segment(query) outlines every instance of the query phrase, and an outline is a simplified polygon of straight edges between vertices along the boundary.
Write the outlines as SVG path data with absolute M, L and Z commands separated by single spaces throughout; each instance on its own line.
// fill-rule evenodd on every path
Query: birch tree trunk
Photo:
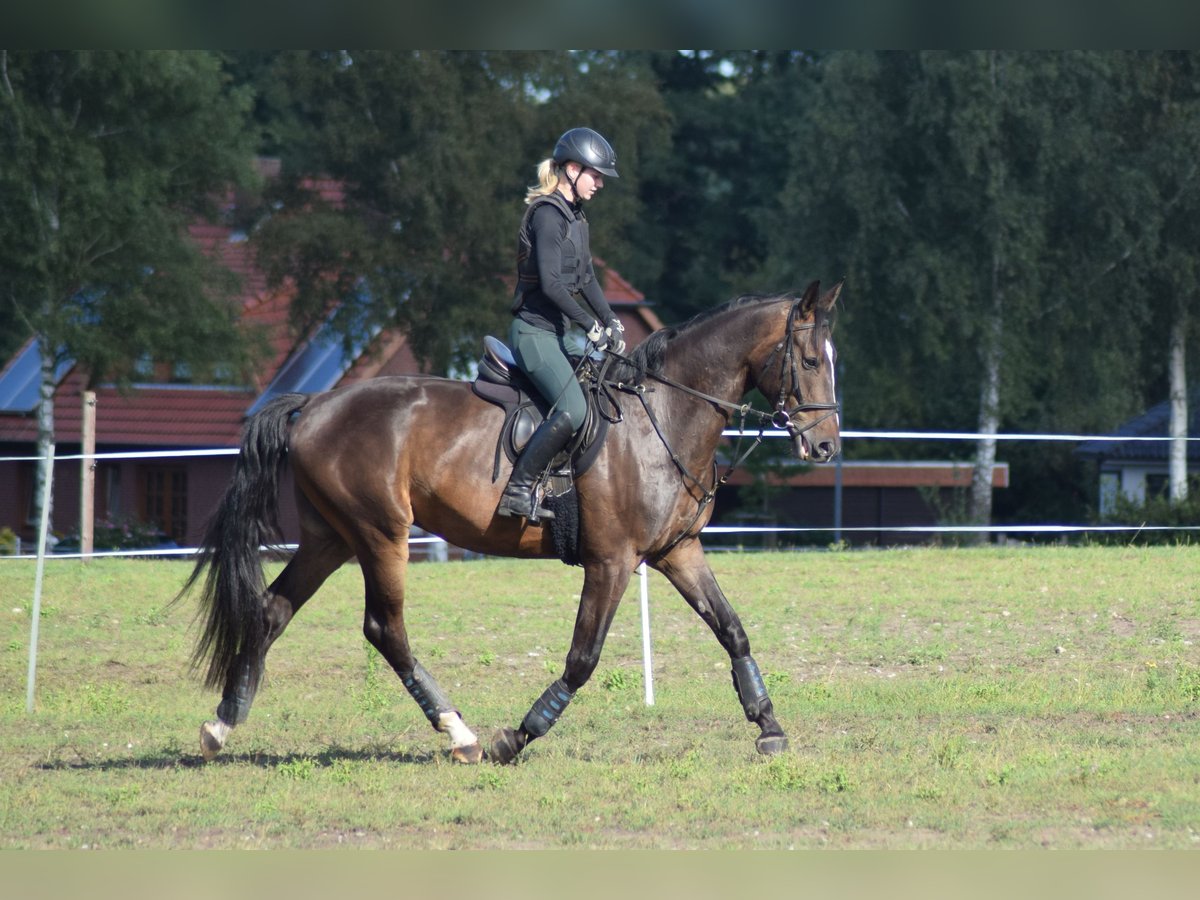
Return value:
M 980 407 L 977 431 L 981 436 L 977 444 L 977 453 L 971 488 L 970 509 L 972 524 L 989 525 L 991 520 L 993 491 L 993 472 L 996 454 L 996 436 L 999 424 L 1000 378 L 1003 353 L 1003 294 L 999 282 L 1001 264 L 1000 255 L 996 253 L 993 259 L 992 288 L 992 309 L 986 328 L 982 359 L 983 374 L 980 397 Z M 980 535 L 978 542 L 986 540 L 985 535 Z
M 993 121 L 992 150 L 989 156 L 989 194 L 996 219 L 992 236 L 992 266 L 990 282 L 991 308 L 983 323 L 982 378 L 977 432 L 980 436 L 971 486 L 970 513 L 973 524 L 986 526 L 991 522 L 993 498 L 993 472 L 996 454 L 996 436 L 999 424 L 1001 367 L 1003 355 L 1004 317 L 1004 293 L 1002 285 L 1004 230 L 997 205 L 1005 189 L 1006 169 L 996 144 L 1000 138 L 998 126 L 1003 76 L 999 56 L 994 51 L 989 54 Z M 979 533 L 976 543 L 984 543 L 987 538 L 985 533 Z
M 1187 471 L 1188 405 L 1185 358 L 1185 338 L 1187 327 L 1187 314 L 1185 309 L 1178 309 L 1170 329 L 1169 372 L 1169 393 L 1170 403 L 1168 469 L 1168 492 L 1170 503 L 1177 504 L 1186 501 L 1188 496 Z
M 42 515 L 41 500 L 46 481 L 50 476 L 50 464 L 47 459 L 51 445 L 54 440 L 54 396 L 56 385 L 54 376 L 56 367 L 53 349 L 44 336 L 38 338 L 41 363 L 38 412 L 37 453 L 39 457 L 30 522 L 34 527 L 40 527 Z M 47 513 L 52 513 L 53 500 L 52 495 L 47 504 L 52 508 Z

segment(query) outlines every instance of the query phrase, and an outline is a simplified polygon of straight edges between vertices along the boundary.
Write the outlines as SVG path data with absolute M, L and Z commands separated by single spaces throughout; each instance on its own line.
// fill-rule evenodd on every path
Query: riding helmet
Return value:
M 563 164 L 569 161 L 574 161 L 594 169 L 608 177 L 619 178 L 616 168 L 616 154 L 606 139 L 596 131 L 586 127 L 576 127 L 565 132 L 558 140 L 553 153 L 553 158 L 556 163 Z

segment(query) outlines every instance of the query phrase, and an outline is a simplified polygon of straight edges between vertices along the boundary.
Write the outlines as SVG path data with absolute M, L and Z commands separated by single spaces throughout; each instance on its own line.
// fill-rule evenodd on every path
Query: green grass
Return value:
M 46 571 L 35 713 L 24 711 L 33 568 L 29 561 L 0 561 L 0 848 L 317 848 L 341 846 L 413 848 L 1191 848 L 1200 844 L 1200 638 L 1199 548 L 968 549 L 715 555 L 710 560 L 744 623 L 792 747 L 778 758 L 760 758 L 731 686 L 728 660 L 708 630 L 659 576 L 650 575 L 656 706 L 644 706 L 636 578 L 617 615 L 597 674 L 546 738 L 532 744 L 514 767 L 460 767 L 361 633 L 361 579 L 355 567 L 341 569 L 299 615 L 268 657 L 268 677 L 251 715 L 213 764 L 200 762 L 196 732 L 219 698 L 201 689 L 186 667 L 194 633 L 192 604 L 166 608 L 189 568 L 184 562 L 50 560 Z M 516 725 L 537 695 L 562 671 L 583 573 L 554 562 L 490 561 L 412 566 L 406 618 L 414 648 L 485 742 L 497 727 Z

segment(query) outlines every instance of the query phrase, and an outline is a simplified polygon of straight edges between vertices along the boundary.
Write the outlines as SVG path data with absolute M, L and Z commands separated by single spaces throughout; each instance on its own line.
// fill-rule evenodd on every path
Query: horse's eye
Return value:
M 802 364 L 805 369 L 810 370 L 816 370 L 819 365 L 819 359 L 816 357 L 812 357 L 804 356 L 802 359 Z

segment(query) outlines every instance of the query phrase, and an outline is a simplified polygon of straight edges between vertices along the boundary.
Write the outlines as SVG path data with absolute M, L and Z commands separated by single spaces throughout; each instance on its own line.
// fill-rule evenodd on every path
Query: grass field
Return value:
M 200 762 L 196 732 L 219 698 L 201 689 L 186 667 L 194 632 L 192 603 L 167 607 L 190 567 L 181 561 L 49 561 L 46 568 L 35 712 L 24 710 L 34 563 L 0 559 L 0 847 L 7 848 L 688 848 L 1195 848 L 1200 842 L 1200 550 L 1193 548 L 1058 548 L 714 554 L 712 564 L 745 624 L 792 747 L 779 758 L 761 759 L 731 686 L 728 660 L 701 622 L 657 574 L 650 577 L 656 705 L 644 706 L 636 577 L 618 614 L 596 675 L 547 737 L 531 745 L 514 767 L 458 767 L 390 671 L 361 638 L 361 577 L 353 566 L 339 571 L 294 622 L 268 657 L 268 678 L 251 716 L 214 763 Z M 486 742 L 496 727 L 517 724 L 534 698 L 562 671 L 583 572 L 558 564 L 489 560 L 412 566 L 407 622 L 415 650 Z

